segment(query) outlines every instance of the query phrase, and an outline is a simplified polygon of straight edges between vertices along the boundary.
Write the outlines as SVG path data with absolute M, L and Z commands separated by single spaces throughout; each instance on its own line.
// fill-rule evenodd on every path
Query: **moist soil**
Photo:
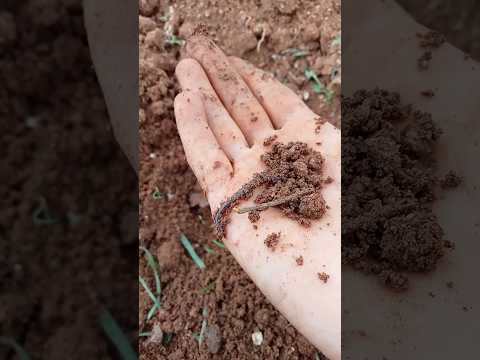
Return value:
M 420 112 L 402 104 L 398 95 L 377 89 L 372 91 L 359 91 L 343 101 L 342 152 L 342 261 L 366 272 L 377 274 L 386 286 L 397 289 L 407 289 L 408 273 L 432 271 L 450 244 L 443 239 L 443 231 L 431 209 L 440 184 L 458 184 L 458 178 L 450 172 L 441 183 L 434 175 L 435 166 L 434 149 L 441 132 L 435 125 L 429 114 Z
M 23 346 L 32 359 L 113 359 L 117 357 L 99 325 L 99 318 L 104 308 L 108 308 L 122 328 L 135 342 L 137 330 L 137 273 L 137 256 L 130 255 L 137 250 L 136 222 L 138 205 L 136 176 L 113 137 L 103 98 L 92 64 L 83 23 L 81 0 L 5 1 L 0 5 L 0 147 L 2 151 L 0 196 L 2 203 L 0 219 L 0 336 L 11 338 Z M 18 359 L 12 350 L 0 343 L 0 359 Z
M 201 191 L 187 163 L 175 125 L 172 103 L 179 88 L 174 77 L 174 68 L 180 57 L 180 46 L 171 43 L 186 38 L 200 25 L 204 24 L 215 42 L 229 54 L 241 57 L 271 73 L 305 99 L 313 109 L 334 124 L 340 125 L 340 108 L 338 95 L 340 84 L 340 1 L 334 1 L 295 1 L 259 1 L 250 0 L 239 2 L 216 1 L 196 2 L 184 0 L 164 2 L 141 0 L 140 5 L 140 114 L 140 242 L 156 255 L 160 263 L 162 284 L 161 311 L 149 321 L 144 320 L 151 306 L 150 298 L 141 289 L 139 325 L 147 332 L 157 323 L 164 333 L 174 334 L 169 341 L 155 344 L 147 339 L 141 339 L 139 348 L 142 359 L 237 359 L 241 360 L 262 359 L 315 359 L 316 350 L 272 306 L 260 292 L 228 252 L 211 243 L 216 237 L 209 209 L 188 200 Z M 303 73 L 310 67 L 335 96 L 329 103 L 323 94 L 316 94 Z M 203 271 L 196 267 L 179 242 L 181 232 L 187 236 L 207 266 Z M 153 288 L 154 280 L 144 258 L 140 257 L 140 272 Z M 200 345 L 193 335 L 199 333 L 205 317 L 208 323 L 206 340 Z M 263 332 L 263 342 L 259 347 L 252 343 L 252 334 L 257 331 Z M 156 188 L 166 195 L 160 199 L 151 197 Z M 201 316 L 205 306 L 208 310 L 208 316 Z
M 280 209 L 283 215 L 297 222 L 304 227 L 309 227 L 312 221 L 320 219 L 328 208 L 321 193 L 322 185 L 330 182 L 330 178 L 324 179 L 322 175 L 324 159 L 320 153 L 310 148 L 307 144 L 300 142 L 291 142 L 287 144 L 275 143 L 272 148 L 260 157 L 266 168 L 263 172 L 255 174 L 253 178 L 221 205 L 214 217 L 217 233 L 222 238 L 226 236 L 226 229 L 232 209 L 242 200 L 249 199 L 257 191 L 254 201 L 255 205 L 251 207 L 239 207 L 238 212 L 249 212 L 249 220 L 255 224 L 260 218 L 260 212 L 271 207 L 276 207 Z

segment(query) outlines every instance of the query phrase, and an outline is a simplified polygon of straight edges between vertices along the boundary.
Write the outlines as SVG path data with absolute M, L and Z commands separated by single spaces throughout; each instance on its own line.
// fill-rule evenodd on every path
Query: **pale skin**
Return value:
M 183 60 L 177 65 L 176 74 L 183 91 L 175 98 L 175 114 L 179 132 L 188 161 L 207 196 L 213 213 L 218 209 L 219 205 L 251 179 L 253 174 L 264 169 L 260 156 L 268 149 L 263 144 L 264 139 L 275 134 L 278 142 L 300 141 L 321 152 L 325 159 L 324 174 L 335 180 L 321 191 L 329 207 L 323 218 L 313 222 L 311 227 L 307 228 L 283 216 L 279 210 L 274 208 L 263 211 L 256 230 L 246 215 L 232 212 L 224 241 L 230 251 L 239 263 L 270 301 L 290 322 L 320 350 L 332 360 L 340 358 L 341 291 L 340 236 L 341 183 L 340 174 L 340 131 L 326 122 L 319 131 L 315 131 L 315 121 L 318 117 L 289 89 L 267 74 L 238 58 L 229 58 L 206 37 L 196 36 L 188 40 L 186 50 L 189 58 Z M 264 241 L 269 234 L 281 232 L 279 247 L 274 252 L 265 246 Z M 330 276 L 326 284 L 318 278 L 318 274 L 324 272 Z M 304 263 L 300 267 L 295 260 L 303 256 Z M 253 204 L 251 200 L 240 203 L 242 207 Z

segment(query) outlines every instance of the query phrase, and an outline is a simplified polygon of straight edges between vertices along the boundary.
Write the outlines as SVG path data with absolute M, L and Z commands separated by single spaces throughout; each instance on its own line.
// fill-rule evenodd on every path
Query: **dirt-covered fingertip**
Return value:
M 201 68 L 201 66 L 199 62 L 192 58 L 183 58 L 177 65 L 175 69 L 175 75 L 180 83 L 181 87 L 182 85 L 182 90 L 189 90 L 184 88 L 183 83 L 183 79 L 191 75 L 195 68 Z
M 187 112 L 191 111 L 192 107 L 194 109 L 203 108 L 203 104 L 202 102 L 201 95 L 197 91 L 188 90 L 184 90 L 175 96 L 174 103 L 174 110 L 177 123 L 180 117 Z

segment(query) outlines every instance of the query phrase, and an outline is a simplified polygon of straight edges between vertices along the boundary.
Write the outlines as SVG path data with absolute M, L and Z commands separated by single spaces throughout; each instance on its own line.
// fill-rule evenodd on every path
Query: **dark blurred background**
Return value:
M 395 0 L 404 8 L 419 22 L 426 26 L 443 33 L 451 43 L 468 53 L 477 60 L 480 59 L 480 2 L 473 0 L 425 0 L 421 1 L 415 0 Z

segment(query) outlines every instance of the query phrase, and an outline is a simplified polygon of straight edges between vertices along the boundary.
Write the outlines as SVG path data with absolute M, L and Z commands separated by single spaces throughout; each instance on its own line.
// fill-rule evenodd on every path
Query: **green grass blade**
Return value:
M 160 303 L 158 299 L 153 293 L 149 287 L 146 281 L 143 277 L 139 276 L 139 281 L 151 299 L 153 301 L 154 305 L 150 310 L 147 316 L 147 320 L 150 320 L 154 314 L 156 310 L 160 308 Z
M 205 245 L 204 247 L 205 251 L 209 254 L 216 254 L 216 252 L 211 248 Z
M 139 248 L 144 251 L 146 255 L 148 265 L 149 265 L 152 270 L 154 274 L 156 286 L 157 293 L 157 297 L 160 297 L 161 293 L 161 285 L 159 273 L 159 268 L 157 262 L 156 262 L 154 257 L 148 249 L 142 246 Z
M 192 259 L 199 268 L 203 270 L 206 267 L 204 262 L 203 261 L 198 255 L 194 249 L 192 245 L 188 239 L 184 234 L 181 234 L 180 239 L 180 240 L 182 244 L 185 248 Z
M 4 345 L 9 347 L 13 349 L 16 353 L 18 356 L 20 360 L 29 360 L 31 359 L 28 353 L 24 350 L 22 346 L 17 343 L 14 339 L 1 336 L 0 337 L 0 345 Z
M 101 314 L 100 321 L 101 325 L 106 334 L 117 349 L 123 360 L 137 360 L 137 355 L 129 341 L 126 335 L 125 335 L 116 321 L 108 310 L 106 310 Z
M 225 249 L 225 245 L 221 242 L 215 239 L 213 239 L 212 242 L 219 247 L 223 249 Z
M 215 280 L 211 282 L 208 285 L 201 289 L 200 290 L 203 294 L 207 294 L 208 293 L 215 288 L 216 284 Z
M 200 334 L 199 334 L 197 339 L 199 343 L 199 345 L 201 345 L 204 339 L 207 326 L 208 308 L 206 307 L 204 307 L 202 311 L 202 317 L 203 317 Z

